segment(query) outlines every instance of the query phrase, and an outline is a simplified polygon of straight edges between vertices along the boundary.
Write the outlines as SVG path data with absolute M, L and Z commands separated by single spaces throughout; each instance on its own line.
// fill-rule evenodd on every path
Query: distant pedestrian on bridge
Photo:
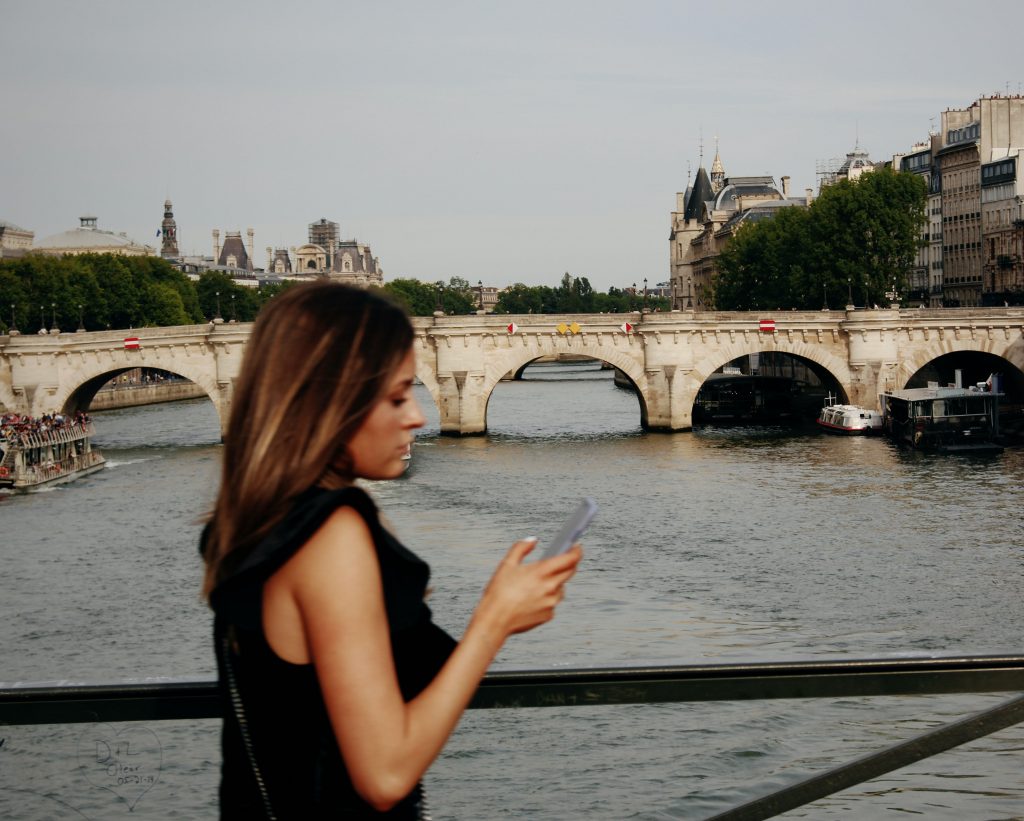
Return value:
M 225 709 L 220 817 L 228 819 L 429 818 L 420 778 L 439 753 L 505 639 L 550 620 L 582 555 L 578 546 L 558 557 L 523 564 L 535 540 L 516 541 L 496 570 L 458 644 L 434 624 L 424 601 L 430 568 L 386 530 L 371 499 L 353 480 L 397 478 L 405 470 L 402 458 L 424 418 L 411 392 L 415 367 L 412 326 L 402 311 L 381 296 L 331 283 L 299 285 L 270 301 L 256 322 L 234 392 L 224 451 L 220 491 L 201 545 L 207 568 L 204 589 L 216 614 L 214 636 Z

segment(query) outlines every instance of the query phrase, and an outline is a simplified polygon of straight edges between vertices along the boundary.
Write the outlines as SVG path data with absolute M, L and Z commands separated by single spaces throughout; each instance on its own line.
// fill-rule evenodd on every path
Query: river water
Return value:
M 928 457 L 898 451 L 881 439 L 829 438 L 811 430 L 708 428 L 685 434 L 647 434 L 640 429 L 638 401 L 592 364 L 531 366 L 524 381 L 499 385 L 489 403 L 487 437 L 440 438 L 436 411 L 420 388 L 429 423 L 418 438 L 409 475 L 369 487 L 401 536 L 432 565 L 434 617 L 457 637 L 498 559 L 515 537 L 551 535 L 582 495 L 594 496 L 601 509 L 585 540 L 586 558 L 554 622 L 510 641 L 495 665 L 504 669 L 1004 652 L 1020 653 L 1024 607 L 1024 525 L 1020 513 L 1024 450 L 994 458 Z M 209 401 L 198 400 L 96 414 L 97 440 L 110 465 L 98 474 L 55 489 L 0 497 L 2 533 L 2 681 L 91 681 L 213 675 L 209 614 L 199 599 L 198 518 L 216 494 L 220 451 L 217 418 Z M 470 712 L 426 780 L 435 819 L 698 819 L 999 702 L 1005 695 L 725 703 Z M 0 746 L 0 818 L 214 818 L 218 762 L 217 721 L 3 728 Z M 792 818 L 1024 819 L 1024 727 L 1015 727 L 787 815 Z

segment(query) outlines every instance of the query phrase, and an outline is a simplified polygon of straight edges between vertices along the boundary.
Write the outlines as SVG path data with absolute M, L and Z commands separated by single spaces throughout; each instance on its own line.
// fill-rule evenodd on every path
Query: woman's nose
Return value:
M 411 399 L 409 406 L 410 413 L 408 418 L 407 423 L 410 428 L 419 428 L 424 426 L 426 419 L 418 403 L 415 399 Z

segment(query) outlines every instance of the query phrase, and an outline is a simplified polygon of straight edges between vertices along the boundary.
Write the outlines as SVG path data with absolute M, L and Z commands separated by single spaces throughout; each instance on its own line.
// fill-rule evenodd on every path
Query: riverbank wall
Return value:
M 206 395 L 200 385 L 187 381 L 173 381 L 154 384 L 125 385 L 99 391 L 95 396 L 89 406 L 89 411 L 98 411 L 177 401 L 202 397 Z

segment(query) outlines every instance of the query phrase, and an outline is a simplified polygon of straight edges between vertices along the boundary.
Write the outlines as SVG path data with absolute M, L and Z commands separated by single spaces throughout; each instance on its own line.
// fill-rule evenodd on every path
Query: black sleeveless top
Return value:
M 225 718 L 222 735 L 223 760 L 220 795 L 221 819 L 415 819 L 426 817 L 421 785 L 388 813 L 378 813 L 360 798 L 353 787 L 336 742 L 313 665 L 297 665 L 284 661 L 268 646 L 262 630 L 262 594 L 264 582 L 306 543 L 335 510 L 348 505 L 358 512 L 369 527 L 380 564 L 393 656 L 401 692 L 407 702 L 428 685 L 450 654 L 456 643 L 433 622 L 424 600 L 430 568 L 382 527 L 374 503 L 361 489 L 350 487 L 330 492 L 316 487 L 301 495 L 286 518 L 213 591 L 210 600 L 215 613 L 214 638 Z

